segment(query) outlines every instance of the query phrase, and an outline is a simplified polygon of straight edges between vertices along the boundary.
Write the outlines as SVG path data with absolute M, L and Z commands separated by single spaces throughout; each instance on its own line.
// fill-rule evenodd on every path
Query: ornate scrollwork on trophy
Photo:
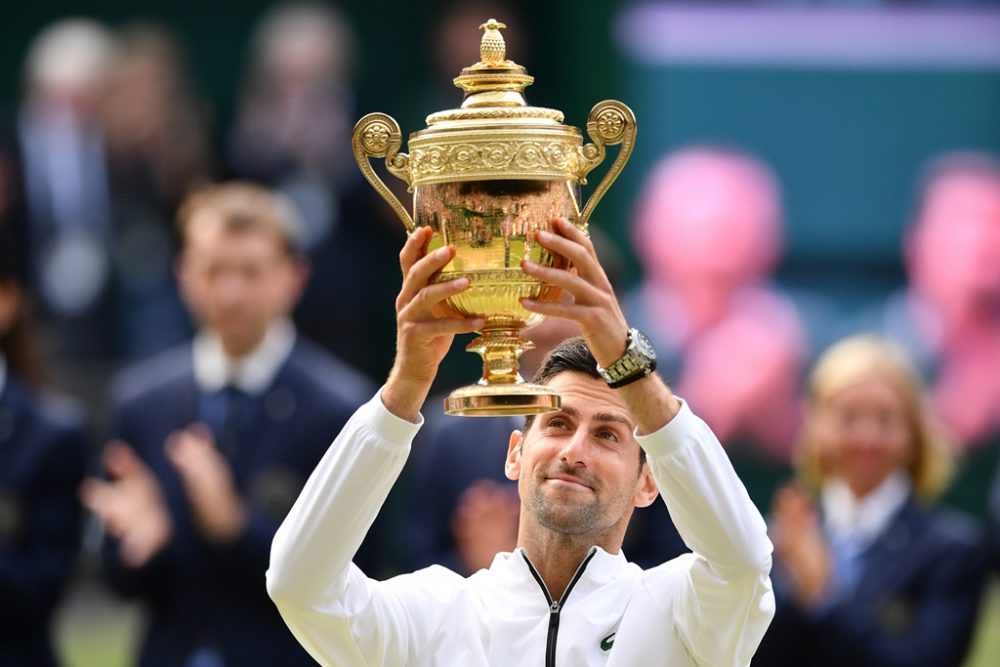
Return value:
M 616 179 L 630 156 L 633 149 L 637 129 L 635 117 L 631 109 L 622 103 L 614 100 L 605 100 L 595 105 L 588 116 L 587 133 L 593 142 L 579 148 L 581 156 L 579 178 L 580 184 L 586 184 L 586 174 L 603 161 L 606 154 L 606 146 L 621 144 L 617 157 L 585 205 L 580 216 L 582 221 L 587 221 L 595 207 Z
M 467 136 L 457 143 L 433 143 L 417 146 L 411 141 L 411 152 L 409 156 L 410 177 L 414 186 L 431 183 L 458 180 L 473 180 L 485 178 L 564 178 L 575 170 L 577 143 L 570 137 L 552 137 L 535 140 L 498 139 L 495 134 L 487 139 L 477 140 L 473 137 Z
M 352 150 L 359 168 L 366 179 L 391 207 L 406 226 L 407 231 L 413 231 L 415 225 L 408 211 L 374 171 L 369 162 L 370 157 L 385 158 L 387 169 L 395 176 L 410 184 L 409 155 L 399 152 L 402 142 L 402 135 L 399 125 L 392 117 L 382 113 L 370 113 L 360 119 L 356 125 L 352 138 Z
M 427 125 L 433 125 L 446 122 L 468 120 L 507 120 L 514 119 L 549 120 L 561 123 L 564 119 L 564 113 L 558 110 L 539 107 L 525 107 L 521 108 L 479 108 L 447 110 L 433 113 L 426 117 Z

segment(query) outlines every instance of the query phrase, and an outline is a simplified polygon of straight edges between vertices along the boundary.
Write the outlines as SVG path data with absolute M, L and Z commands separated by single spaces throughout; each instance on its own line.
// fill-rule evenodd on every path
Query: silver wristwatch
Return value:
M 623 356 L 605 368 L 598 365 L 596 370 L 611 388 L 623 387 L 651 374 L 656 369 L 656 354 L 654 346 L 648 337 L 638 329 L 632 328 L 628 330 L 626 351 Z

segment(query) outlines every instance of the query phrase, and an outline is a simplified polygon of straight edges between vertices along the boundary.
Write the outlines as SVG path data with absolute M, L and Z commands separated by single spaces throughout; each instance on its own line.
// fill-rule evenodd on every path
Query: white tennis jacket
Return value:
M 355 413 L 317 467 L 275 537 L 267 577 L 267 589 L 293 633 L 318 662 L 329 667 L 380 666 L 645 667 L 653 665 L 715 667 L 748 665 L 773 615 L 774 600 L 770 584 L 771 548 L 763 521 L 713 433 L 686 405 L 663 429 L 639 438 L 674 523 L 692 552 L 645 571 L 618 555 L 593 547 L 560 600 L 552 600 L 522 550 L 497 555 L 490 568 L 466 578 L 438 565 L 381 582 L 370 579 L 350 562 L 402 469 L 418 426 L 390 414 L 377 395 Z

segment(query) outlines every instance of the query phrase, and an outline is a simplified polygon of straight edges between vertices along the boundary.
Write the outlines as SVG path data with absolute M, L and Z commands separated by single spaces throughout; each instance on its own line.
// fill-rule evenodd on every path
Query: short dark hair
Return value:
M 579 373 L 598 380 L 603 380 L 597 369 L 598 364 L 586 340 L 581 335 L 563 340 L 545 356 L 540 366 L 530 381 L 535 384 L 545 385 L 554 377 L 562 373 L 569 372 Z M 536 415 L 526 415 L 522 432 L 527 433 L 532 425 Z M 646 460 L 645 450 L 640 447 L 640 468 Z

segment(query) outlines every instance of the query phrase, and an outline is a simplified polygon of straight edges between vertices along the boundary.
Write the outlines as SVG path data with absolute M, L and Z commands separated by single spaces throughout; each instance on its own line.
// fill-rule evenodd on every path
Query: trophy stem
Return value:
M 483 376 L 478 383 L 455 390 L 445 400 L 445 413 L 453 415 L 475 416 L 526 415 L 553 411 L 559 408 L 560 400 L 557 394 L 547 387 L 524 382 L 519 373 L 519 359 L 524 350 L 533 348 L 534 344 L 522 338 L 517 328 L 503 328 L 484 331 L 466 347 L 466 351 L 478 353 L 483 359 Z
M 514 329 L 495 329 L 484 331 L 466 347 L 467 351 L 476 353 L 482 356 L 484 368 L 482 381 L 490 385 L 524 383 L 519 373 L 519 360 L 522 353 L 526 350 L 534 348 L 534 344 L 522 338 L 519 331 Z

